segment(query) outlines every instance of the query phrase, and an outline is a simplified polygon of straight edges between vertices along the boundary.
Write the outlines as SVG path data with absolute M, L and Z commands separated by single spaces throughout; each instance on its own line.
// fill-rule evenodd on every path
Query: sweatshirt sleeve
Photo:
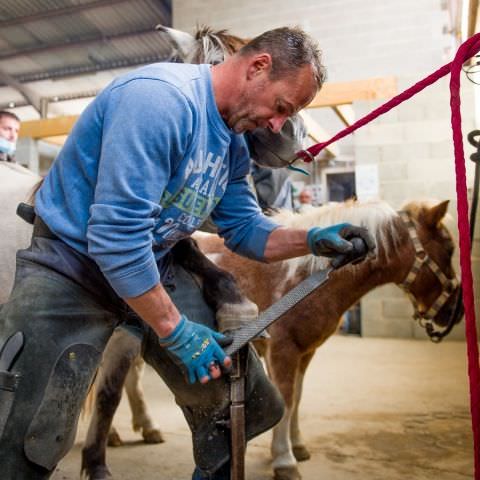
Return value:
M 193 117 L 192 110 L 185 96 L 172 85 L 155 79 L 135 79 L 113 88 L 105 98 L 101 151 L 94 200 L 90 208 L 87 232 L 88 251 L 118 295 L 125 298 L 141 295 L 159 283 L 159 274 L 152 248 L 154 221 L 160 215 L 161 209 L 159 203 L 172 171 L 184 155 L 192 127 Z
M 251 189 L 247 179 L 250 166 L 250 159 L 246 145 L 237 146 L 238 167 L 234 171 L 222 199 L 212 213 L 212 219 L 217 226 L 219 235 L 224 238 L 226 246 L 231 250 L 241 255 L 260 261 L 264 261 L 264 253 L 267 240 L 271 232 L 280 226 L 263 214 Z

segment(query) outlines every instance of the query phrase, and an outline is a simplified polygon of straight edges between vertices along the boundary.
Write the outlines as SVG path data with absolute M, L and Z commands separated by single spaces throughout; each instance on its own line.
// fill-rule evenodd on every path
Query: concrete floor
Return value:
M 317 353 L 307 374 L 301 412 L 301 423 L 305 439 L 312 453 L 312 459 L 302 463 L 300 469 L 304 480 L 464 480 L 473 478 L 473 459 L 465 344 L 461 342 L 451 342 L 435 345 L 428 341 L 362 338 L 334 336 Z M 115 423 L 127 444 L 122 447 L 110 448 L 107 454 L 112 473 L 117 480 L 188 480 L 193 467 L 188 429 L 170 394 L 152 370 L 147 370 L 144 383 L 150 404 L 167 442 L 159 445 L 144 445 L 131 430 L 128 407 L 123 400 Z M 266 480 L 272 478 L 269 456 L 270 433 L 251 441 L 247 449 L 248 480 Z M 62 462 L 54 476 L 55 480 L 79 479 L 81 440 L 85 434 L 86 422 L 80 424 L 78 440 L 74 448 Z

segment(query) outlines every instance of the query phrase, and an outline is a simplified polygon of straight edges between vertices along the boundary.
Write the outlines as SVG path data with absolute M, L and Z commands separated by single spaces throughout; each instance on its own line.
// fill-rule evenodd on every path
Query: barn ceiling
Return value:
M 171 0 L 1 0 L 0 5 L 0 109 L 7 108 L 15 112 L 24 120 L 54 115 L 75 114 L 81 112 L 94 95 L 124 69 L 170 58 L 171 48 L 153 27 L 158 24 L 171 26 Z

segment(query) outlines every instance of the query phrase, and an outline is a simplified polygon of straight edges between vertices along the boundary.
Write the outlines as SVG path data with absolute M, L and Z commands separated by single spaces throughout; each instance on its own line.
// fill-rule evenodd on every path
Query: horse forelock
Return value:
M 196 50 L 192 52 L 187 60 L 196 63 L 206 63 L 213 64 L 220 63 L 228 56 L 232 55 L 248 42 L 234 35 L 229 34 L 226 29 L 216 31 L 207 26 L 202 26 L 197 29 L 195 36 L 197 44 Z

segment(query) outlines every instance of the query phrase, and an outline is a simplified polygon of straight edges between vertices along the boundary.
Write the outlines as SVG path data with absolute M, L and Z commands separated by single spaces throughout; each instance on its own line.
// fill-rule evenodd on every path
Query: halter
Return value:
M 414 308 L 414 314 L 413 316 L 426 331 L 432 341 L 437 342 L 441 341 L 451 330 L 455 322 L 459 310 L 455 308 L 446 327 L 440 331 L 436 330 L 434 319 L 440 310 L 454 293 L 460 283 L 456 277 L 449 279 L 441 270 L 434 260 L 430 258 L 424 249 L 418 236 L 414 221 L 407 211 L 400 211 L 399 215 L 407 228 L 411 240 L 415 250 L 415 257 L 413 265 L 404 280 L 398 285 L 408 296 Z M 421 312 L 415 297 L 411 292 L 411 287 L 416 279 L 418 274 L 423 266 L 429 267 L 440 283 L 443 290 L 431 306 L 426 312 Z

